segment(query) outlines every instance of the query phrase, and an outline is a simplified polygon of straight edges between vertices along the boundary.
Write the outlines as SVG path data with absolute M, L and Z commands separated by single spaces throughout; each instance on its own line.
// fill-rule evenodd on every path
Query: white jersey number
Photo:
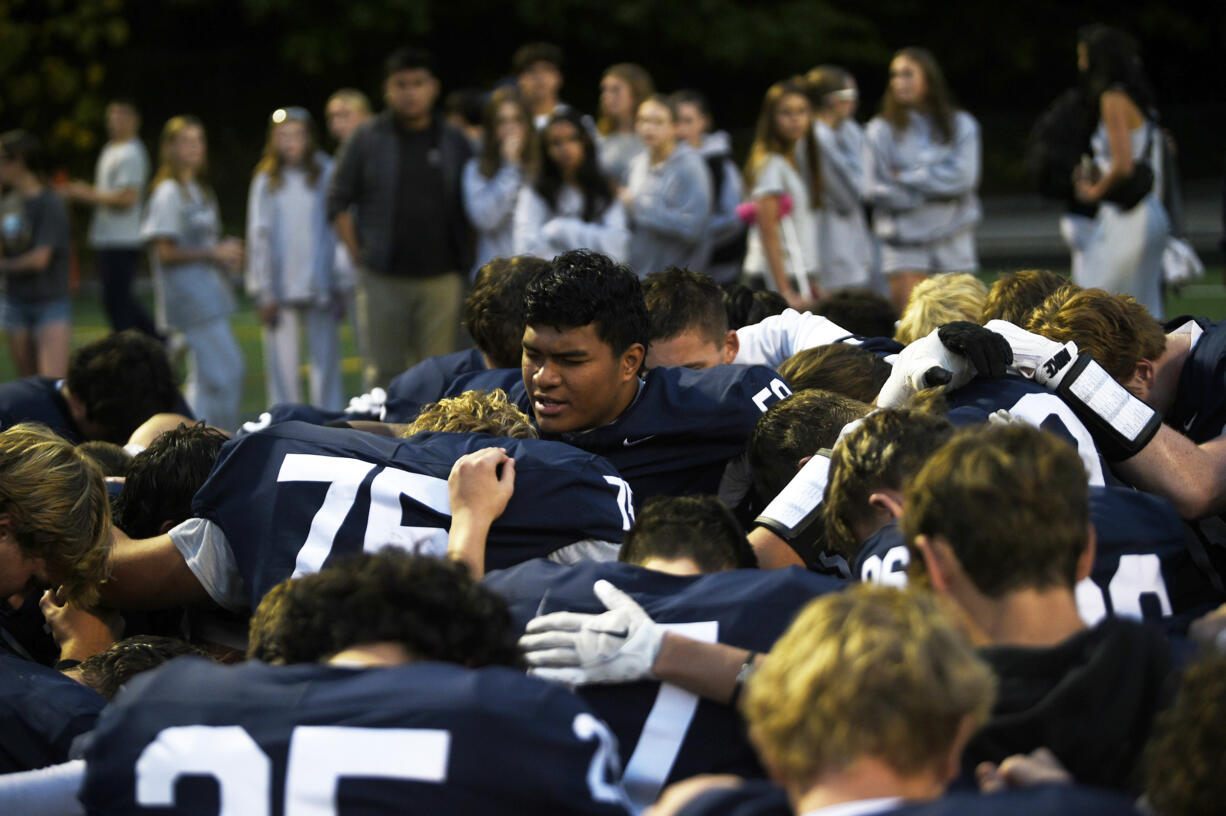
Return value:
M 439 784 L 446 782 L 451 738 L 449 731 L 436 729 L 376 729 L 341 726 L 298 726 L 293 730 L 288 753 L 284 805 L 285 816 L 334 816 L 337 786 L 344 777 L 387 778 Z M 136 764 L 136 803 L 148 807 L 176 807 L 175 786 L 179 778 L 193 775 L 214 777 L 219 788 L 220 816 L 269 816 L 272 812 L 272 761 L 242 727 L 194 725 L 166 728 L 143 750 Z

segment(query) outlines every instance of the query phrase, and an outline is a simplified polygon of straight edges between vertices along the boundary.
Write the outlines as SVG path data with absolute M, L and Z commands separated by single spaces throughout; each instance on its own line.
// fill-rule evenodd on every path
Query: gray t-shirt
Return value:
M 38 302 L 69 297 L 68 283 L 70 246 L 68 214 L 65 205 L 58 195 L 45 186 L 33 197 L 14 195 L 6 197 L 0 210 L 0 245 L 6 258 L 18 257 L 40 247 L 51 247 L 52 253 L 49 265 L 40 272 L 16 272 L 7 274 L 7 296 L 27 302 Z
M 153 270 L 159 323 L 180 329 L 228 315 L 234 311 L 233 293 L 217 268 L 211 263 L 200 261 L 164 267 L 158 262 L 156 251 L 150 251 L 150 263 Z M 158 183 L 149 199 L 141 233 L 142 239 L 147 242 L 167 238 L 183 249 L 208 249 L 219 243 L 220 221 L 215 201 L 195 181 L 184 185 L 170 178 Z
M 781 219 L 780 234 L 783 258 L 793 282 L 799 272 L 813 276 L 818 270 L 817 236 L 814 210 L 810 207 L 809 189 L 800 171 L 780 154 L 770 154 L 757 171 L 754 187 L 749 194 L 750 201 L 769 195 L 779 196 L 788 195 L 792 198 L 792 211 Z M 776 289 L 776 282 L 771 274 L 759 227 L 753 223 L 749 229 L 747 252 L 744 264 L 744 271 L 748 277 L 762 278 L 769 289 Z
M 95 208 L 89 235 L 90 246 L 100 249 L 135 249 L 141 246 L 141 199 L 149 177 L 149 159 L 145 148 L 137 138 L 119 143 L 108 143 L 101 152 L 96 169 L 94 186 L 97 190 L 108 193 L 133 188 L 137 190 L 136 200 L 130 207 L 122 208 L 99 205 Z

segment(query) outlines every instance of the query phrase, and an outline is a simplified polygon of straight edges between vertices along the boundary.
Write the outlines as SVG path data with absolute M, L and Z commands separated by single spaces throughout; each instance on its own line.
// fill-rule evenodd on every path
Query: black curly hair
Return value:
M 357 644 L 389 641 L 401 644 L 415 659 L 455 663 L 473 668 L 490 665 L 520 667 L 520 659 L 506 602 L 471 578 L 465 565 L 449 560 L 410 554 L 391 547 L 375 553 L 364 553 L 337 559 L 319 572 L 294 579 L 271 597 L 280 610 L 275 615 L 255 615 L 266 626 L 260 641 L 275 646 L 272 651 L 286 664 L 317 662 Z
M 115 524 L 131 538 L 146 538 L 160 534 L 164 522 L 178 523 L 192 516 L 191 503 L 195 494 L 208 478 L 222 446 L 229 440 L 222 432 L 199 422 L 193 425 L 180 424 L 177 428 L 163 433 L 146 449 L 132 458 L 122 491 L 115 503 Z
M 164 348 L 158 341 L 138 331 L 131 329 L 110 335 L 75 350 L 70 360 L 66 381 L 67 389 L 84 403 L 87 419 L 99 426 L 100 432 L 96 438 L 122 445 L 126 443 L 134 430 L 154 414 L 175 411 L 178 403 L 177 383 Z
M 525 292 L 524 313 L 526 325 L 568 329 L 594 324 L 598 338 L 610 346 L 614 355 L 620 355 L 635 343 L 647 346 L 650 330 L 650 324 L 641 282 L 627 265 L 618 263 L 606 255 L 588 250 L 572 250 L 556 256 L 549 266 L 530 282 Z

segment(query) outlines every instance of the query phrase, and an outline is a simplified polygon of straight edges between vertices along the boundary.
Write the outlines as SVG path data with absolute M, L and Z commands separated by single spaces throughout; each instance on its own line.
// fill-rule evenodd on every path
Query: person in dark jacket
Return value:
M 463 294 L 463 271 L 471 267 L 471 240 L 460 189 L 462 170 L 472 151 L 465 137 L 433 113 L 440 88 L 428 52 L 404 47 L 387 58 L 385 86 L 386 110 L 356 131 L 342 149 L 328 190 L 327 209 L 338 236 L 358 263 L 358 318 L 366 355 L 365 372 L 367 386 L 386 386 L 392 377 L 426 357 L 448 353 L 457 349 L 457 331 Z

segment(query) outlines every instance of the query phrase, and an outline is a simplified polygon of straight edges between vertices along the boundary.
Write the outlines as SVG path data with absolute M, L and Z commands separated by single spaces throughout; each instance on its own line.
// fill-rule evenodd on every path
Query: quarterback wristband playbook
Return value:
M 1076 357 L 1054 390 L 1072 409 L 1090 432 L 1100 453 L 1108 460 L 1113 462 L 1131 458 L 1147 445 L 1157 432 L 1162 423 L 1160 414 L 1117 382 L 1087 353 L 1083 352 Z M 1065 348 L 1060 354 L 1070 354 Z
M 1090 432 L 1100 453 L 1111 462 L 1133 457 L 1153 438 L 1162 423 L 1160 415 L 1117 382 L 1088 353 L 1080 352 L 1075 342 L 1057 342 L 998 319 L 987 322 L 986 328 L 1005 337 L 1013 353 L 1013 366 L 1020 373 L 1057 394 L 1074 412 Z
M 823 449 L 811 458 L 769 504 L 755 520 L 755 524 L 769 529 L 791 546 L 808 562 L 805 551 L 815 551 L 814 543 L 821 526 L 821 506 L 830 468 L 830 450 Z

